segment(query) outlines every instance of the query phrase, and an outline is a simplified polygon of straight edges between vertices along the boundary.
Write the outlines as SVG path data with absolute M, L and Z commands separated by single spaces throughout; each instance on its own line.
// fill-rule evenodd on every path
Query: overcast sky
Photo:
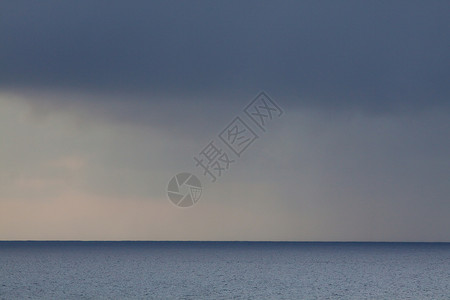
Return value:
M 450 241 L 450 3 L 446 1 L 343 1 L 226 1 L 151 1 L 97 1 L 1 1 L 0 6 L 0 239 L 153 240 Z M 235 161 L 213 184 L 195 164 L 194 157 L 212 140 L 220 141 L 218 135 L 236 116 L 241 116 L 259 137 L 240 157 L 229 154 Z M 170 179 L 179 172 L 189 172 L 198 176 L 204 187 L 201 199 L 193 207 L 180 209 L 168 200 L 166 189 Z M 261 91 L 266 91 L 285 113 L 268 122 L 265 133 L 247 118 L 243 109 Z

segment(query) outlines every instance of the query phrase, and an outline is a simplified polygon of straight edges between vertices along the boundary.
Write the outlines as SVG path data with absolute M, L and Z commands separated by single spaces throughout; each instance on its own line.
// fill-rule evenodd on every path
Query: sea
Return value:
M 0 242 L 0 299 L 450 299 L 450 243 L 339 243 L 317 242 L 74 242 L 31 242 Z

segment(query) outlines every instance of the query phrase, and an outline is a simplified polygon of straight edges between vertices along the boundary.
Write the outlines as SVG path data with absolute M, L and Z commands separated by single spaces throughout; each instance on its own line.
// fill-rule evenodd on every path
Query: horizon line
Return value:
M 201 243 L 263 243 L 424 243 L 439 243 L 450 244 L 450 241 L 351 241 L 353 240 L 345 241 L 334 240 L 326 241 L 311 241 L 303 240 L 305 241 L 297 240 L 0 240 L 0 243 L 11 242 L 87 242 L 85 243 L 94 242 L 103 242 L 107 243 L 116 242 L 116 243 L 123 242 L 137 242 L 135 243 L 144 242 L 172 242 Z

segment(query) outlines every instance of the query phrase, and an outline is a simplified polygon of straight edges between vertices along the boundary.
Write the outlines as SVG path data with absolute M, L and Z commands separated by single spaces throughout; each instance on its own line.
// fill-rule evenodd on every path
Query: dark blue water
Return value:
M 7 299 L 182 299 L 450 299 L 450 244 L 438 243 L 258 243 L 236 242 L 0 242 L 0 299 Z

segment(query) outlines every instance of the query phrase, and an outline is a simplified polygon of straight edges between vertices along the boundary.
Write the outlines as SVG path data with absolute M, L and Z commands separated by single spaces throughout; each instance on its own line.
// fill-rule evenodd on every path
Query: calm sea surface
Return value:
M 0 299 L 210 299 L 450 299 L 450 244 L 438 243 L 264 243 L 230 242 L 0 242 Z

